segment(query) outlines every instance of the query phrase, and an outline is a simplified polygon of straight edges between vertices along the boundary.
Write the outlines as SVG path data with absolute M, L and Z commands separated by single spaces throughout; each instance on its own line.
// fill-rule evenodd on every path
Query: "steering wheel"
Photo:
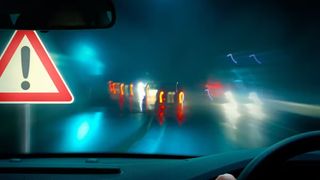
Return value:
M 298 155 L 308 152 L 313 151 L 320 150 L 320 131 L 313 131 L 304 133 L 293 136 L 283 140 L 275 144 L 268 148 L 263 152 L 252 160 L 245 168 L 241 173 L 238 178 L 238 180 L 264 179 L 266 179 L 268 175 L 272 174 L 273 170 L 280 166 L 288 160 Z

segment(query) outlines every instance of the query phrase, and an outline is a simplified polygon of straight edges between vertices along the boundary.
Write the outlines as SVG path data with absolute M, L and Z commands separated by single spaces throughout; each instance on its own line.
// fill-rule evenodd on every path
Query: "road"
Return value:
M 200 155 L 219 153 L 241 149 L 266 147 L 286 137 L 302 132 L 318 129 L 318 117 L 311 117 L 304 114 L 286 111 L 283 103 L 275 105 L 275 101 L 265 101 L 261 107 L 259 115 L 248 112 L 245 105 L 238 105 L 239 114 L 226 109 L 232 107 L 224 104 L 211 102 L 203 103 L 185 102 L 183 118 L 177 118 L 174 110 L 164 116 L 162 124 L 154 111 L 148 113 L 120 109 L 117 103 L 106 98 L 89 105 L 85 103 L 77 103 L 69 105 L 1 105 L 0 138 L 1 148 L 0 153 L 53 153 L 76 152 L 138 153 L 167 154 Z M 26 117 L 29 123 L 26 131 Z

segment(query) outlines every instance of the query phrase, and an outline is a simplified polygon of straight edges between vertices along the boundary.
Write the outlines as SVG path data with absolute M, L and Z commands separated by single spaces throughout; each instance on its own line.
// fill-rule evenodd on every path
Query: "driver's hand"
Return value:
M 222 174 L 224 175 L 220 175 L 215 179 L 218 180 L 236 180 L 236 179 L 233 175 L 229 174 Z

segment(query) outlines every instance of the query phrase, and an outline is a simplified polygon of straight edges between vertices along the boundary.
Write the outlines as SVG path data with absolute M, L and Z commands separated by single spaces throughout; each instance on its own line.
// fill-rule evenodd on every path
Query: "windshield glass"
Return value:
M 282 139 L 298 133 L 320 129 L 320 85 L 318 47 L 319 49 L 319 11 L 292 4 L 290 7 L 277 1 L 275 3 L 214 1 L 167 1 L 143 0 L 138 2 L 134 1 L 116 1 L 117 21 L 113 28 L 97 30 L 63 30 L 30 32 L 7 30 L 0 30 L 0 50 L 2 54 L 0 62 L 0 154 L 9 153 L 128 153 L 186 155 L 204 155 L 246 149 L 266 147 Z M 44 93 L 58 93 L 62 99 L 48 98 Z M 21 35 L 20 41 L 13 36 Z

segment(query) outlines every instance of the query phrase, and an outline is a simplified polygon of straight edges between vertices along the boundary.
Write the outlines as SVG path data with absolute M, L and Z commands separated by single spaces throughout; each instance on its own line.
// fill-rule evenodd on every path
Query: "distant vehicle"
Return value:
M 226 90 L 224 86 L 221 82 L 217 81 L 213 81 L 215 82 L 208 82 L 205 84 L 204 91 L 205 91 L 207 96 L 208 96 L 209 100 L 214 102 L 219 103 L 225 102 L 225 94 Z
M 184 100 L 184 92 L 182 86 L 178 83 L 174 84 L 166 83 L 167 84 L 162 84 L 158 85 L 158 89 L 156 97 L 157 97 L 156 102 L 158 104 L 174 105 L 175 104 L 183 104 Z
M 182 87 L 179 83 L 174 84 L 166 83 L 162 83 L 164 84 L 159 84 L 158 88 L 159 88 L 156 95 L 155 107 L 154 109 L 160 119 L 164 117 L 177 117 L 181 116 L 183 109 L 184 105 L 185 95 L 184 91 Z

